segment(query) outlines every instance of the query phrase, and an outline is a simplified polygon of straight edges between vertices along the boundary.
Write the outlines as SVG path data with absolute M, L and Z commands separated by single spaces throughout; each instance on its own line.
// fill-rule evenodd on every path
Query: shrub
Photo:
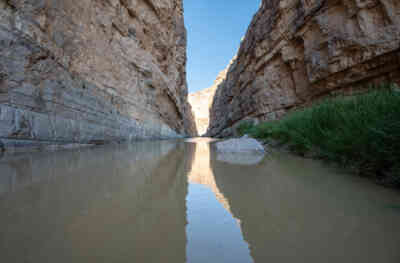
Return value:
M 237 132 L 239 136 L 243 136 L 243 135 L 252 133 L 252 129 L 255 127 L 253 123 L 249 121 L 245 121 L 241 123 L 240 123 L 236 129 Z
M 244 127 L 243 129 L 252 136 L 261 139 L 273 139 L 285 143 L 289 143 L 295 150 L 304 152 L 311 151 L 326 159 L 336 161 L 348 166 L 356 167 L 365 174 L 374 175 L 383 180 L 390 180 L 400 185 L 400 91 L 395 85 L 386 85 L 378 88 L 371 89 L 367 92 L 357 94 L 350 96 L 343 96 L 327 99 L 308 108 L 291 113 L 281 120 L 265 123 L 252 127 Z

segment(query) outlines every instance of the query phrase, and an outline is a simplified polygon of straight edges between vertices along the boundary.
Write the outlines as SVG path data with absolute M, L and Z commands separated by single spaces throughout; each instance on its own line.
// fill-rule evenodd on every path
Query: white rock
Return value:
M 231 152 L 235 153 L 236 152 L 242 153 L 247 152 L 249 153 L 254 152 L 265 153 L 264 147 L 261 143 L 254 139 L 244 136 L 244 137 L 237 139 L 231 139 L 220 142 L 215 143 L 215 145 L 217 152 Z
M 230 163 L 228 164 L 245 165 L 255 165 L 261 162 L 264 158 L 264 153 L 260 152 L 217 152 L 217 160 L 221 162 Z

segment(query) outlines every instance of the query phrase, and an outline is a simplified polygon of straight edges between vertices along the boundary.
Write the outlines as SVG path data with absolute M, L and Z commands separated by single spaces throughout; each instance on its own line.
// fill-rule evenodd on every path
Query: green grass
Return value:
M 337 162 L 349 167 L 353 167 L 365 175 L 372 175 L 384 182 L 400 185 L 400 90 L 394 85 L 385 85 L 368 91 L 350 96 L 343 96 L 327 99 L 308 108 L 291 113 L 281 120 L 264 123 L 254 126 L 246 124 L 238 127 L 238 133 L 247 134 L 256 138 L 267 140 L 273 140 L 290 146 L 292 150 L 301 153 L 312 152 L 323 158 Z

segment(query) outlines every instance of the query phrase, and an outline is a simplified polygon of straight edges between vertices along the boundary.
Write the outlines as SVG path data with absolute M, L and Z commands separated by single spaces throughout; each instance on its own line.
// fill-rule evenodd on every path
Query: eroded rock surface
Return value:
M 224 69 L 226 70 L 221 71 L 214 82 L 212 86 L 206 89 L 196 92 L 190 93 L 188 98 L 191 106 L 198 134 L 199 135 L 204 135 L 206 132 L 209 125 L 210 111 L 215 93 L 219 84 L 220 84 L 225 80 L 228 68 Z
M 264 148 L 262 144 L 256 140 L 247 136 L 243 136 L 242 138 L 232 139 L 227 140 L 219 142 L 216 142 L 214 145 L 217 151 L 217 152 L 236 153 L 263 153 L 265 152 Z
M 225 81 L 221 84 L 216 92 L 211 112 L 208 135 L 217 136 L 229 133 L 229 129 L 245 119 L 252 119 L 262 121 L 278 119 L 291 109 L 304 105 L 333 92 L 346 91 L 372 83 L 391 82 L 400 83 L 400 2 L 396 0 L 345 0 L 339 1 L 317 0 L 263 0 L 260 9 L 254 18 L 242 43 L 235 62 L 230 67 Z
M 122 140 L 150 138 L 164 138 L 177 137 L 194 132 L 189 104 L 187 102 L 186 67 L 186 31 L 184 26 L 182 4 L 182 0 L 62 0 L 50 1 L 0 0 L 0 136 L 7 144 L 19 144 L 43 142 L 80 142 Z
M 246 135 L 241 138 L 227 140 L 219 142 L 214 142 L 213 146 L 216 150 L 216 159 L 219 161 L 228 163 L 232 164 L 243 165 L 256 165 L 260 163 L 264 159 L 265 155 L 265 150 L 263 145 L 255 139 L 251 138 Z

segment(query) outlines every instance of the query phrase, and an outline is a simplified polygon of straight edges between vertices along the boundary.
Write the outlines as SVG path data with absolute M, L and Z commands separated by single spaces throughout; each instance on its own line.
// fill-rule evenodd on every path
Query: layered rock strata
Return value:
M 0 0 L 0 135 L 5 145 L 22 145 L 44 143 L 83 143 L 102 141 L 114 141 L 138 139 L 180 137 L 194 132 L 189 104 L 187 102 L 186 67 L 186 31 L 184 26 L 182 0 L 91 0 L 47 1 Z
M 265 121 L 278 119 L 291 109 L 305 105 L 329 94 L 345 91 L 375 83 L 390 82 L 400 83 L 400 2 L 396 0 L 281 0 L 263 0 L 260 9 L 254 17 L 238 52 L 237 59 L 230 67 L 226 79 L 219 87 L 216 93 L 211 112 L 208 135 L 215 136 L 229 135 L 235 125 L 246 119 L 252 119 L 256 121 Z
M 213 99 L 218 86 L 224 81 L 226 77 L 227 69 L 221 71 L 214 82 L 214 84 L 210 87 L 196 92 L 190 93 L 188 98 L 191 106 L 198 134 L 199 135 L 204 135 L 206 132 L 209 125 L 210 114 L 210 110 L 212 105 Z

